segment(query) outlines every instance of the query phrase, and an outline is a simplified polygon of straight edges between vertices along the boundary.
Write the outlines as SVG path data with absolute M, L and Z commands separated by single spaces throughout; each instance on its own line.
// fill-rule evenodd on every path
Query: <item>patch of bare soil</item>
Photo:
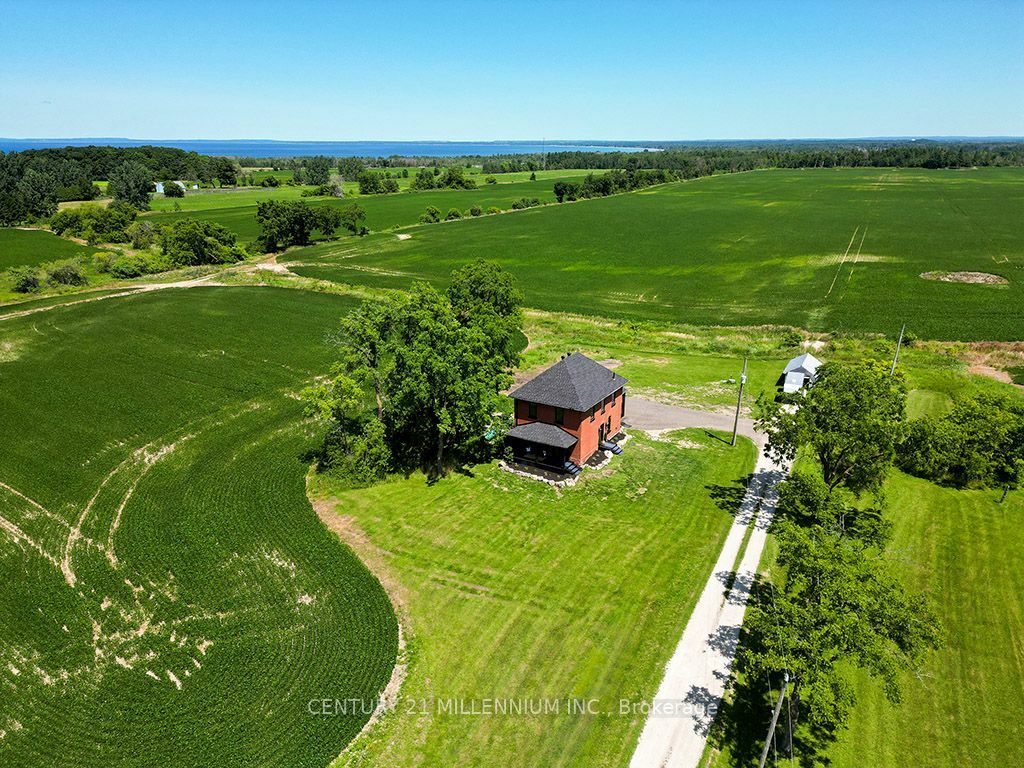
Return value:
M 1006 369 L 1020 367 L 1024 367 L 1024 342 L 971 342 L 957 345 L 953 354 L 967 364 L 971 373 L 988 377 L 1004 383 L 1012 383 L 1012 378 Z
M 966 271 L 945 272 L 943 271 L 923 272 L 920 277 L 927 280 L 956 283 L 996 285 L 1001 285 L 1008 284 L 1008 280 L 1001 276 L 989 273 Z
M 412 235 L 408 233 L 397 233 L 396 236 L 398 240 L 406 240 L 411 239 Z
M 603 360 L 597 361 L 601 365 L 607 368 L 612 369 L 618 368 L 622 365 L 622 361 L 613 358 L 609 358 Z
M 1013 383 L 1013 379 L 1009 373 L 1005 371 L 986 364 L 976 363 L 969 366 L 969 372 L 973 374 L 985 376 L 1003 383 Z

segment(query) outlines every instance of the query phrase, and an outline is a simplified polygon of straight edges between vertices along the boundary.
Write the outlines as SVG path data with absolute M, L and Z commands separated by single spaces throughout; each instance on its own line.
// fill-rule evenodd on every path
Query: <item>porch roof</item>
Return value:
M 570 448 L 577 443 L 577 438 L 555 425 L 539 422 L 531 422 L 514 427 L 508 433 L 508 437 L 520 439 L 525 441 L 547 446 L 565 449 Z

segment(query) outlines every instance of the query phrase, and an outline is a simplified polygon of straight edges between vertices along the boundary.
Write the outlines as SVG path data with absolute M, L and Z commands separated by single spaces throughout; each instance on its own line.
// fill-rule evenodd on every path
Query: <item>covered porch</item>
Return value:
M 539 422 L 531 422 L 514 427 L 507 433 L 506 442 L 511 449 L 516 461 L 562 473 L 578 474 L 579 468 L 569 459 L 578 439 L 556 425 Z

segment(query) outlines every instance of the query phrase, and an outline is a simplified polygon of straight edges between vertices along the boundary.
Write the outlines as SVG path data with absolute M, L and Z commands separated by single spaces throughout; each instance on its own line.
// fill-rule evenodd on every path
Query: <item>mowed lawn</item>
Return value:
M 97 250 L 59 237 L 47 231 L 0 228 L 0 273 L 13 267 L 29 266 L 56 260 L 91 256 Z
M 578 178 L 579 171 L 566 171 L 556 175 L 552 172 L 536 181 L 525 180 L 506 183 L 485 184 L 477 176 L 479 187 L 469 190 L 437 190 L 341 198 L 305 198 L 313 205 L 347 206 L 357 202 L 366 212 L 366 225 L 372 232 L 415 224 L 430 205 L 440 209 L 443 217 L 453 207 L 465 214 L 472 205 L 479 205 L 485 212 L 491 205 L 507 210 L 515 200 L 523 197 L 538 198 L 545 202 L 554 202 L 553 185 L 558 178 Z M 255 219 L 257 201 L 277 199 L 300 199 L 301 189 L 296 186 L 262 190 L 222 191 L 215 193 L 198 193 L 184 198 L 181 212 L 159 212 L 147 214 L 146 218 L 156 224 L 166 223 L 185 216 L 216 222 L 232 230 L 244 241 L 254 241 L 261 233 Z M 153 207 L 166 209 L 173 207 L 173 202 L 158 200 Z
M 903 705 L 889 705 L 876 683 L 863 674 L 854 674 L 858 701 L 848 728 L 822 755 L 833 768 L 902 768 L 909 763 L 919 768 L 980 768 L 1019 765 L 1024 761 L 1024 743 L 1020 738 L 1020 713 L 1024 711 L 1024 492 L 1012 492 L 1001 506 L 1000 491 L 955 491 L 896 472 L 886 486 L 895 535 L 886 552 L 910 588 L 928 593 L 944 625 L 946 647 L 932 655 L 919 676 L 905 674 Z M 764 722 L 746 723 L 743 729 L 752 753 L 744 760 L 727 753 L 706 756 L 706 764 L 722 768 L 756 765 L 771 708 L 767 696 L 763 704 Z M 780 758 L 778 765 L 791 765 Z M 794 759 L 793 766 L 806 764 Z
M 627 764 L 643 723 L 642 713 L 620 714 L 620 698 L 634 704 L 654 696 L 665 665 L 710 572 L 732 518 L 719 496 L 734 494 L 753 465 L 754 449 L 746 440 L 737 449 L 699 431 L 672 433 L 664 443 L 638 436 L 604 471 L 589 473 L 578 486 L 560 491 L 483 465 L 431 485 L 418 476 L 331 496 L 330 481 L 320 480 L 318 493 L 336 499 L 335 509 L 363 553 L 385 570 L 404 609 L 411 629 L 409 673 L 397 708 L 345 764 L 373 766 L 621 766 Z M 562 703 L 559 712 L 486 716 L 470 711 L 509 700 Z M 592 712 L 568 712 L 568 700 L 592 701 Z
M 15 767 L 83 766 L 326 766 L 361 728 L 368 715 L 313 717 L 307 708 L 310 699 L 373 698 L 389 680 L 397 650 L 397 625 L 385 592 L 359 560 L 319 523 L 305 495 L 306 453 L 313 443 L 294 393 L 327 367 L 332 355 L 324 335 L 352 305 L 342 298 L 281 289 L 197 287 L 115 298 L 0 321 L 0 653 L 0 765 Z
M 759 171 L 664 185 L 636 193 L 407 230 L 411 237 L 402 241 L 388 233 L 314 246 L 287 254 L 293 270 L 306 276 L 400 288 L 419 278 L 442 283 L 453 268 L 479 256 L 496 260 L 519 277 L 529 306 L 601 316 L 714 325 L 783 324 L 818 331 L 867 331 L 895 335 L 903 322 L 920 337 L 963 340 L 1013 340 L 1024 332 L 1024 170 L 813 169 Z M 922 279 L 922 272 L 969 270 L 994 274 L 1008 281 L 1006 285 L 959 284 Z

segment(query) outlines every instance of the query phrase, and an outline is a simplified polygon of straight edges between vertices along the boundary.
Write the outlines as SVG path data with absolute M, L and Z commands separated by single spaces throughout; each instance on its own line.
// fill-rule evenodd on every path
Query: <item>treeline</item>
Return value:
M 612 195 L 617 193 L 631 191 L 679 179 L 675 172 L 658 169 L 646 170 L 631 168 L 627 170 L 616 169 L 601 175 L 588 174 L 582 182 L 560 181 L 554 184 L 554 195 L 559 203 L 567 201 Z
M 984 143 L 954 143 L 908 142 L 899 144 L 873 145 L 820 144 L 772 145 L 757 147 L 710 146 L 637 152 L 554 152 L 543 155 L 517 155 L 482 159 L 483 173 L 496 173 L 583 168 L 599 170 L 624 169 L 659 169 L 676 171 L 683 179 L 717 173 L 774 168 L 889 167 L 952 168 L 994 166 L 1024 166 L 1024 142 Z
M 147 205 L 145 197 L 152 189 L 154 181 L 184 179 L 193 180 L 201 184 L 211 184 L 215 179 L 222 185 L 234 185 L 237 180 L 237 167 L 227 158 L 209 157 L 173 148 L 149 146 L 123 148 L 99 146 L 29 150 L 0 155 L 0 227 L 53 216 L 59 202 L 95 199 L 101 190 L 93 183 L 98 180 L 110 180 L 115 194 L 118 189 L 132 188 L 130 196 L 122 198 L 139 208 Z

